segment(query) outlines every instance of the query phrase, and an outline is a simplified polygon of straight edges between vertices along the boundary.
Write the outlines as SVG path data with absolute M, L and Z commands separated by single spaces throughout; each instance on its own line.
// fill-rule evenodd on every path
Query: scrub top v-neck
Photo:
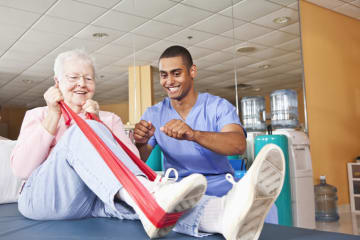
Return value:
M 225 99 L 206 93 L 199 93 L 195 104 L 187 115 L 186 119 L 182 119 L 178 113 L 172 106 L 168 97 L 161 102 L 153 106 L 148 108 L 142 117 L 143 120 L 150 121 L 156 129 L 153 137 L 151 137 L 148 143 L 153 147 L 158 143 L 164 155 L 164 169 L 174 168 L 178 171 L 180 179 L 193 173 L 200 173 L 207 177 L 208 183 L 208 189 L 206 194 L 220 196 L 226 193 L 232 186 L 225 178 L 225 173 L 235 173 L 226 156 L 218 154 L 192 141 L 180 140 L 170 137 L 163 133 L 160 128 L 173 119 L 179 119 L 183 121 L 194 130 L 214 132 L 220 132 L 225 125 L 232 124 L 241 124 L 238 116 L 235 107 Z

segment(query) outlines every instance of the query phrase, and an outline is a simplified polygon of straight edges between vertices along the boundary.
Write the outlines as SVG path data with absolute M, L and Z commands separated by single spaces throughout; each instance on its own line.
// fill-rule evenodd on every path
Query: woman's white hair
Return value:
M 65 61 L 67 61 L 71 59 L 78 59 L 83 62 L 87 63 L 91 65 L 93 69 L 95 75 L 95 62 L 93 58 L 86 51 L 82 49 L 76 49 L 72 50 L 61 53 L 56 57 L 54 65 L 54 76 L 60 81 L 63 74 L 63 68 Z

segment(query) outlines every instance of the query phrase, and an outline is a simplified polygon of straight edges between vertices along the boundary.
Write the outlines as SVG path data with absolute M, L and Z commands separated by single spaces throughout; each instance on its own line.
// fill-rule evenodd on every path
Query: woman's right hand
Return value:
M 56 84 L 56 85 L 49 88 L 44 94 L 44 98 L 48 107 L 48 109 L 49 113 L 54 114 L 61 115 L 61 109 L 59 103 L 63 98 L 62 94 L 58 86 L 58 84 Z
M 50 134 L 55 135 L 56 133 L 58 123 L 61 116 L 61 109 L 59 103 L 62 99 L 63 101 L 63 96 L 61 92 L 58 87 L 58 83 L 56 85 L 49 88 L 44 94 L 44 98 L 47 104 L 48 108 L 48 113 L 46 117 L 44 119 L 42 123 L 43 126 Z

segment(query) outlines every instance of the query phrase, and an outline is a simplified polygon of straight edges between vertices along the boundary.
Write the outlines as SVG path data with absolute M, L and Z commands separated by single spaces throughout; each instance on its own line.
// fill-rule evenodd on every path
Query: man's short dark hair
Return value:
M 178 45 L 174 45 L 167 48 L 161 55 L 159 59 L 159 61 L 163 58 L 169 58 L 181 56 L 184 64 L 189 70 L 193 64 L 193 61 L 190 53 L 187 49 L 183 47 Z

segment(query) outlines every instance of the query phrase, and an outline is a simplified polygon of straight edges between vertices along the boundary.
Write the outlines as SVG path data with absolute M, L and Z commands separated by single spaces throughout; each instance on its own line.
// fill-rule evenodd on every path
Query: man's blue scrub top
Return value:
M 231 166 L 226 156 L 218 154 L 194 142 L 185 140 L 179 140 L 169 137 L 159 130 L 159 129 L 172 119 L 182 119 L 181 117 L 172 106 L 169 98 L 165 98 L 162 102 L 148 108 L 142 117 L 143 120 L 149 121 L 154 125 L 156 129 L 153 137 L 147 143 L 154 147 L 157 143 L 163 152 L 164 156 L 164 169 L 174 168 L 178 171 L 180 179 L 193 173 L 200 173 L 206 176 L 208 183 L 207 195 L 221 196 L 227 193 L 231 189 L 232 185 L 225 178 L 226 173 L 234 174 L 234 170 Z M 228 124 L 241 124 L 235 107 L 225 99 L 206 93 L 199 93 L 197 100 L 190 112 L 185 120 L 186 124 L 195 130 L 215 132 L 220 132 L 223 127 Z

